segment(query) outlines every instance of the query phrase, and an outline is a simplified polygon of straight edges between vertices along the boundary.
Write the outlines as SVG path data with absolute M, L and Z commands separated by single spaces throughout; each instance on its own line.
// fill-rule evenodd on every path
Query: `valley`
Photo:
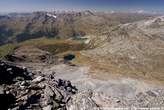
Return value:
M 32 78 L 39 77 L 47 77 L 46 81 L 40 81 L 39 84 L 44 83 L 49 84 L 48 80 L 54 81 L 48 77 L 52 76 L 56 79 L 64 79 L 70 82 L 77 87 L 78 91 L 75 95 L 71 94 L 69 103 L 64 103 L 65 110 L 76 110 L 80 109 L 85 110 L 99 109 L 124 107 L 131 108 L 136 107 L 140 108 L 155 107 L 160 108 L 164 107 L 164 29 L 164 17 L 160 15 L 152 14 L 120 13 L 96 13 L 89 11 L 84 12 L 56 13 L 39 12 L 25 15 L 19 14 L 0 17 L 0 27 L 3 25 L 4 27 L 0 28 L 0 43 L 1 43 L 0 50 L 0 55 L 1 59 L 12 63 L 19 66 L 28 68 L 34 75 Z M 16 36 L 9 35 L 11 29 Z M 62 94 L 62 88 L 57 87 L 60 91 Z M 14 26 L 13 23 L 18 23 L 19 25 Z M 32 104 L 33 109 L 38 109 Z M 53 102 L 51 106 L 55 106 L 55 102 Z M 2 37 L 1 36 L 5 36 L 5 41 Z

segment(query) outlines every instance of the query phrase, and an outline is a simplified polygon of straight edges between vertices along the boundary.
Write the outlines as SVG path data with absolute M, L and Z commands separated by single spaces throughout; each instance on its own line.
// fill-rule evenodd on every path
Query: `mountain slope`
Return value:
M 132 23 L 122 24 L 115 26 L 111 28 L 100 36 L 93 37 L 94 40 L 91 40 L 92 45 L 98 46 L 95 49 L 82 52 L 83 55 L 91 58 L 95 61 L 98 66 L 99 64 L 98 68 L 106 68 L 106 70 L 111 72 L 112 73 L 121 73 L 121 75 L 125 76 L 129 76 L 133 77 L 150 79 L 151 78 L 161 81 L 163 81 L 164 75 L 163 73 L 164 71 L 163 67 L 164 63 L 164 24 L 163 26 L 164 21 L 158 19 L 162 17 L 158 17 L 153 19 L 148 20 L 144 20 Z M 158 26 L 154 27 L 151 26 L 155 24 Z M 148 25 L 147 21 L 151 23 Z M 158 20 L 158 22 L 155 21 Z M 92 42 L 95 41 L 97 42 Z

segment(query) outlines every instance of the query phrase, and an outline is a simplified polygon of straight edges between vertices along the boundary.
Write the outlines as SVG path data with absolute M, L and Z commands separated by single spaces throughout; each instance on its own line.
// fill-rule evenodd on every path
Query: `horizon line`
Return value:
M 142 10 L 100 10 L 88 9 L 74 10 L 57 10 L 53 9 L 55 10 L 40 10 L 26 11 L 0 11 L 0 14 L 4 14 L 17 13 L 28 13 L 43 12 L 81 12 L 85 11 L 98 12 L 103 12 L 110 13 L 108 12 L 113 13 L 134 13 L 145 14 L 143 13 L 147 14 L 145 13 L 152 14 L 164 14 L 164 12 L 152 11 L 148 11 L 140 9 Z

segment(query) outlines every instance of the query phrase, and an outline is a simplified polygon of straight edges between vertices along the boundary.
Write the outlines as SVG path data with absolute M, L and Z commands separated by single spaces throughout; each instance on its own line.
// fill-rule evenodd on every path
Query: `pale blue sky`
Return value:
M 164 12 L 164 0 L 0 0 L 0 12 L 27 12 L 43 10 L 44 11 L 63 10 L 83 10 L 90 9 L 103 11 L 101 10 L 120 10 L 124 11 L 131 10 L 142 10 L 153 11 Z

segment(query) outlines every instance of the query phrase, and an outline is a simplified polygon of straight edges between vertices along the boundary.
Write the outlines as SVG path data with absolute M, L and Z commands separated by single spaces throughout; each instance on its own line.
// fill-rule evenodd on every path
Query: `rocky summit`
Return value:
M 27 109 L 34 110 L 42 110 L 40 109 L 46 110 L 59 109 L 66 110 L 66 105 L 71 98 L 71 96 L 77 93 L 78 89 L 74 86 L 72 85 L 70 81 L 67 80 L 57 79 L 52 75 L 47 75 L 38 74 L 40 75 L 35 75 L 27 70 L 27 68 L 22 67 L 11 64 L 7 62 L 1 61 L 0 62 L 0 71 L 1 69 L 0 80 L 1 83 L 0 88 L 0 109 L 3 110 L 9 110 L 7 109 L 14 110 L 23 110 Z

